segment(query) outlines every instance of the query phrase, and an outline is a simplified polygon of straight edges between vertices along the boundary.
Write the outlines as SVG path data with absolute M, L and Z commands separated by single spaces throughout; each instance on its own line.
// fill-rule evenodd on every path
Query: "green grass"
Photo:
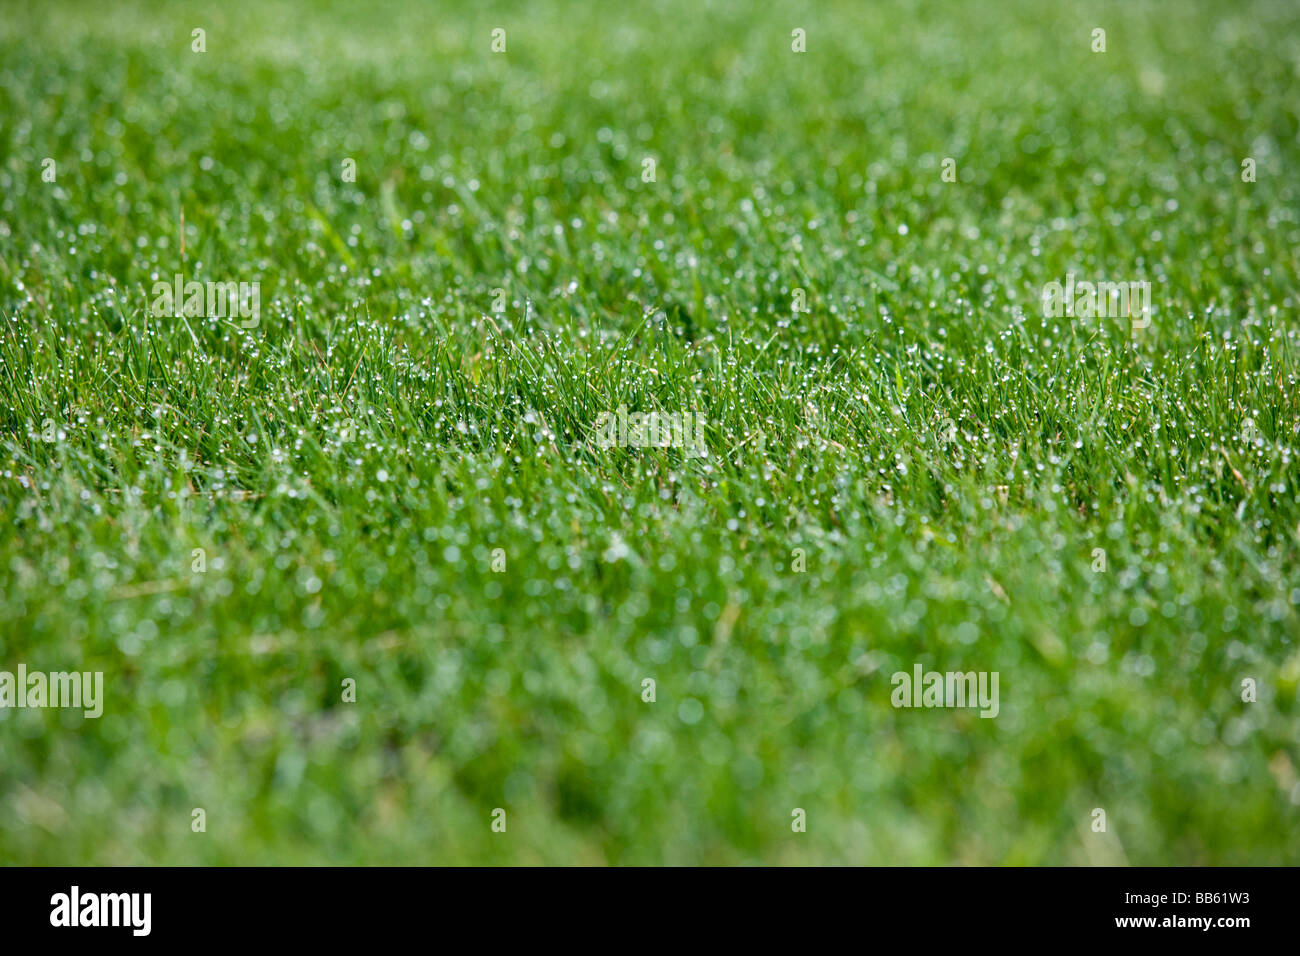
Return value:
M 103 670 L 106 712 L 0 709 L 0 863 L 1295 863 L 1300 857 L 1300 508 L 1298 348 L 1300 12 L 1290 3 L 671 3 L 301 4 L 50 3 L 5 10 L 0 35 L 0 670 Z M 1044 284 L 1076 276 L 1152 282 L 1152 325 L 1042 316 Z M 889 675 L 913 667 L 1000 672 L 1000 713 L 893 708 Z M 710 456 L 594 445 L 596 418 L 617 407 L 703 413 Z M 150 315 L 152 284 L 175 276 L 261 283 L 261 324 Z M 807 53 L 791 52 L 792 29 L 807 30 Z

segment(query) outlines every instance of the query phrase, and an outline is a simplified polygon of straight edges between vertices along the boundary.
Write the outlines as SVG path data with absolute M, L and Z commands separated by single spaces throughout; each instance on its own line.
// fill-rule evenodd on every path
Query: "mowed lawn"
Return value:
M 1287 2 L 669 3 L 113 3 L 6 4 L 0 30 L 0 670 L 103 672 L 103 716 L 68 709 L 0 708 L 0 863 L 1281 864 L 1300 860 L 1300 286 L 1300 9 Z M 923 671 L 999 674 L 998 716 L 967 708 L 895 708 L 892 674 Z M 596 423 L 620 409 L 700 415 L 706 456 L 678 447 L 602 447 Z M 1044 313 L 1044 287 L 1069 281 L 1149 282 L 1151 320 Z M 257 319 L 154 306 L 175 279 L 257 284 Z

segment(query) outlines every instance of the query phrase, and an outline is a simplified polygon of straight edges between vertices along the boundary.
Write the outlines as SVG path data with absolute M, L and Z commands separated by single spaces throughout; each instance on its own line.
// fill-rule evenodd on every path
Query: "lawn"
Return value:
M 1300 8 L 1286 2 L 656 3 L 54 2 L 0 12 L 0 671 L 103 673 L 102 716 L 69 707 L 0 707 L 0 864 L 1279 864 L 1300 862 Z M 896 678 L 922 672 L 998 674 L 998 708 L 897 706 Z M 1088 281 L 1144 284 L 1146 318 L 1047 309 L 1046 288 Z M 256 308 L 233 312 L 206 284 L 245 283 Z

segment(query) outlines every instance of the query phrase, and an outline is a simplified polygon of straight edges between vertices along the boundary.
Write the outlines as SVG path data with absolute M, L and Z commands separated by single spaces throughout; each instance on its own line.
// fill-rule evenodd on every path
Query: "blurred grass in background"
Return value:
M 106 713 L 0 710 L 0 863 L 1292 863 L 1300 850 L 1297 439 L 1297 81 L 1300 15 L 1292 3 L 750 4 L 691 0 L 637 8 L 580 4 L 5 4 L 0 33 L 0 669 L 104 670 Z M 597 416 L 618 406 L 704 413 L 712 456 L 585 447 Z M 1040 292 L 1066 276 L 1152 282 L 1153 326 L 1041 318 Z M 999 671 L 1002 712 L 892 709 L 890 673 L 925 669 Z M 261 325 L 148 316 L 153 281 L 261 281 Z M 507 834 L 489 831 L 494 807 L 508 810 Z M 808 811 L 808 833 L 790 832 L 794 807 Z M 207 810 L 207 833 L 190 832 L 193 807 Z M 507 53 L 490 53 L 492 29 L 506 29 Z M 792 29 L 807 30 L 807 53 L 791 53 Z M 794 289 L 806 290 L 810 312 L 791 314 Z M 1095 807 L 1107 810 L 1108 833 L 1090 832 Z M 509 308 L 486 321 L 499 287 Z

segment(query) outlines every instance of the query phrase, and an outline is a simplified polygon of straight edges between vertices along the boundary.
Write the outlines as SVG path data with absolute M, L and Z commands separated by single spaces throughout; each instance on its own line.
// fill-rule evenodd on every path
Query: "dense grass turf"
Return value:
M 103 670 L 106 701 L 98 721 L 69 710 L 0 710 L 0 861 L 21 863 L 516 862 L 1285 863 L 1300 854 L 1297 294 L 1300 14 L 1292 3 L 749 3 L 293 4 L 7 4 L 0 19 L 0 670 Z M 1152 282 L 1152 322 L 1044 317 L 1040 292 L 1065 276 Z M 999 672 L 1000 713 L 891 707 L 891 673 L 925 669 Z M 701 412 L 710 455 L 597 445 L 596 419 L 616 408 Z M 153 282 L 190 279 L 260 283 L 261 322 L 150 315 Z

